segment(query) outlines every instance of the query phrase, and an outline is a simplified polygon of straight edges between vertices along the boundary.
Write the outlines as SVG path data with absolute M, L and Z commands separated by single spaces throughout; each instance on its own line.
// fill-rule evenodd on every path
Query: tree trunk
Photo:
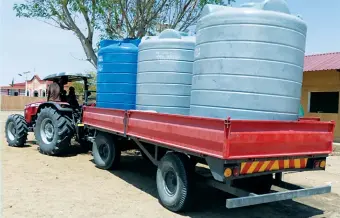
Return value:
M 86 60 L 92 64 L 96 69 L 97 67 L 97 56 L 92 46 L 92 43 L 87 39 L 81 35 L 78 35 L 78 37 L 81 43 L 86 56 Z

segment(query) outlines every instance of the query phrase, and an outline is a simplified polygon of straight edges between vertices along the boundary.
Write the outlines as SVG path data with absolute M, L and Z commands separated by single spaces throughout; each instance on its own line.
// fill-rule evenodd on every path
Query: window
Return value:
M 44 89 L 42 92 L 42 97 L 46 97 L 46 91 Z
M 35 96 L 33 97 L 39 97 L 39 95 L 38 91 L 34 91 L 33 95 Z
M 19 95 L 18 92 L 14 92 L 14 96 L 18 96 Z
M 310 103 L 309 112 L 314 113 L 338 113 L 339 105 L 339 92 L 311 92 L 310 95 Z

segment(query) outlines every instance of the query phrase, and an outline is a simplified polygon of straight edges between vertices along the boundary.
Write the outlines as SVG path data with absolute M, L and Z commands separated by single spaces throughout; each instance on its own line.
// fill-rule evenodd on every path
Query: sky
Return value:
M 22 82 L 25 80 L 17 74 L 31 70 L 32 74 L 37 74 L 42 77 L 54 73 L 66 71 L 67 72 L 84 72 L 94 70 L 93 66 L 87 62 L 82 60 L 85 56 L 80 43 L 76 37 L 72 32 L 59 29 L 33 19 L 17 18 L 12 8 L 14 3 L 23 1 L 17 0 L 0 0 L 0 85 L 6 85 L 12 82 L 12 78 L 16 82 Z M 340 0 L 287 0 L 291 13 L 301 16 L 308 26 L 306 49 L 306 54 L 310 54 L 332 52 L 340 52 Z M 250 0 L 237 0 L 232 6 L 238 6 Z

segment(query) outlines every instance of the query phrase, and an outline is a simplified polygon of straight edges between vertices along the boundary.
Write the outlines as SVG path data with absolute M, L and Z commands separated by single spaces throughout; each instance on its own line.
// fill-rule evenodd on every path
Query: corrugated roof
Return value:
M 331 70 L 335 70 L 340 69 L 340 52 L 336 52 L 332 53 L 328 53 L 320 54 L 309 55 L 305 56 L 304 61 L 304 71 L 312 71 Z

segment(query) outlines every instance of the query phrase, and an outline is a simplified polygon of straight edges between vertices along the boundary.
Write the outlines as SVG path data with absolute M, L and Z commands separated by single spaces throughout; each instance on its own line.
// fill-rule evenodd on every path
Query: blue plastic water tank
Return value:
M 265 120 L 297 120 L 299 112 L 303 71 L 307 27 L 300 17 L 291 15 L 285 1 L 281 0 L 267 0 L 261 3 L 251 3 L 239 8 L 211 5 L 205 5 L 196 28 L 196 41 L 191 98 L 190 115 L 223 118 L 230 117 L 234 119 Z
M 97 106 L 104 108 L 122 109 L 124 110 L 135 109 L 136 93 L 136 77 L 137 69 L 138 49 L 139 39 L 126 39 L 122 40 L 105 40 L 100 43 L 101 47 L 98 53 L 97 94 Z
M 140 110 L 150 110 L 162 113 L 189 115 L 190 107 L 190 97 L 192 77 L 192 68 L 194 57 L 195 36 L 186 36 L 182 33 L 171 29 L 166 29 L 159 36 L 151 37 L 144 37 L 139 47 L 138 64 L 137 85 L 136 108 Z

